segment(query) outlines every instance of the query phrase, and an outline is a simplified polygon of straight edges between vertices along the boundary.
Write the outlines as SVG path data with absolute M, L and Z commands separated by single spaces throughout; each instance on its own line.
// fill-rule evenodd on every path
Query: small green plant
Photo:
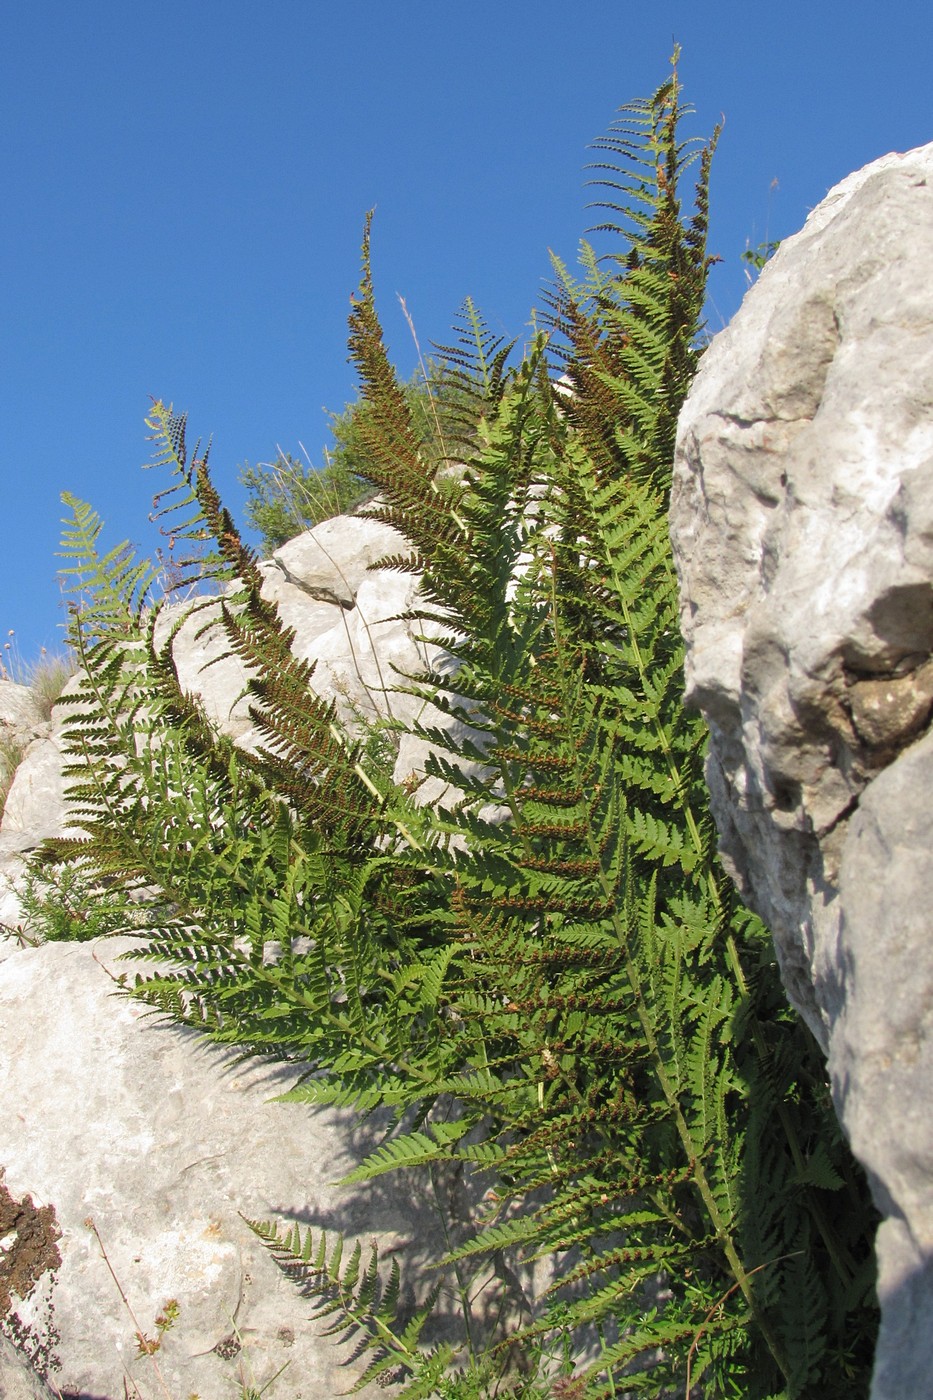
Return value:
M 753 282 L 780 247 L 781 240 L 772 240 L 768 236 L 772 199 L 779 187 L 777 177 L 770 182 L 768 194 L 768 213 L 765 226 L 765 238 L 754 247 L 746 240 L 746 247 L 741 256 L 742 260 L 746 265 L 745 274 L 749 285 Z
M 272 464 L 244 465 L 239 478 L 248 491 L 246 514 L 249 523 L 261 534 L 261 551 L 270 554 L 288 540 L 326 519 L 354 510 L 365 497 L 367 488 L 348 466 L 343 455 L 330 457 L 323 469 L 303 464 L 289 454 L 280 454 Z
M 161 1392 L 165 1400 L 173 1400 L 156 1357 L 161 1347 L 164 1335 L 173 1326 L 179 1315 L 180 1307 L 176 1299 L 168 1300 L 155 1320 L 156 1336 L 149 1336 L 144 1330 L 114 1268 L 99 1230 L 93 1218 L 89 1216 L 84 1221 L 85 1227 L 94 1235 L 103 1260 L 135 1329 L 134 1336 L 138 1356 L 149 1358 Z M 130 1395 L 130 1388 L 136 1400 L 142 1400 L 138 1385 L 127 1372 L 124 1383 L 125 1395 Z
M 180 1305 L 176 1299 L 172 1298 L 167 1300 L 154 1319 L 155 1335 L 149 1335 L 142 1332 L 136 1332 L 137 1351 L 140 1356 L 153 1356 L 161 1347 L 163 1337 L 175 1324 L 180 1314 Z
M 157 911 L 132 900 L 122 887 L 101 883 L 80 861 L 51 865 L 33 857 L 27 862 L 19 893 L 23 916 L 22 924 L 29 937 L 41 942 L 64 941 L 85 941 L 118 933 L 140 933 L 152 927 Z
M 95 1237 L 103 1260 L 119 1294 L 122 1303 L 133 1324 L 137 1356 L 152 1360 L 152 1369 L 164 1400 L 174 1400 L 157 1361 L 157 1354 L 161 1351 L 166 1334 L 174 1328 L 181 1315 L 181 1306 L 176 1298 L 168 1298 L 154 1318 L 152 1333 L 144 1330 L 111 1261 L 99 1229 L 91 1216 L 83 1222 Z M 240 1368 L 239 1400 L 259 1400 L 288 1366 L 288 1361 L 259 1389 L 253 1377 L 247 1380 L 241 1363 Z M 127 1374 L 124 1380 L 125 1396 L 132 1394 L 135 1400 L 144 1400 L 137 1380 Z M 237 1350 L 242 1350 L 242 1342 L 234 1322 L 232 1337 L 235 1341 Z M 190 1395 L 187 1400 L 200 1400 L 196 1395 Z
M 38 659 L 25 669 L 26 683 L 31 691 L 41 719 L 46 721 L 51 718 L 54 707 L 60 699 L 66 685 L 75 674 L 77 662 L 70 651 L 50 653 L 42 648 Z
M 8 680 L 33 690 L 42 712 L 42 718 L 48 718 L 52 707 L 59 697 L 63 688 L 76 669 L 74 657 L 66 650 L 62 652 L 49 652 L 43 645 L 37 659 L 31 662 L 24 659 L 19 649 L 14 628 L 9 630 L 0 657 L 0 680 Z
M 330 416 L 334 448 L 324 451 L 326 465 L 314 468 L 304 448 L 305 463 L 280 450 L 274 463 L 242 467 L 239 480 L 247 488 L 246 519 L 261 534 L 260 552 L 269 554 L 296 535 L 333 516 L 355 512 L 373 496 L 373 489 L 365 474 L 367 451 L 367 421 L 371 411 L 363 399 Z M 420 370 L 401 386 L 424 456 L 437 468 L 454 463 L 469 449 L 469 429 L 465 436 L 464 387 L 440 361 L 422 361 Z
M 9 792 L 18 767 L 25 753 L 26 741 L 23 736 L 14 732 L 0 732 L 0 817 L 2 817 Z
M 503 1293 L 503 1280 L 483 1271 L 478 1275 L 460 1271 L 456 1282 L 463 1335 L 457 1340 L 428 1340 L 440 1296 L 451 1283 L 439 1269 L 421 1281 L 421 1296 L 417 1298 L 405 1288 L 397 1259 L 386 1269 L 374 1242 L 366 1248 L 359 1241 L 349 1248 L 341 1238 L 293 1226 L 283 1229 L 267 1222 L 246 1220 L 284 1272 L 310 1301 L 317 1321 L 333 1320 L 326 1330 L 352 1345 L 354 1358 L 366 1363 L 353 1389 L 372 1382 L 392 1386 L 396 1400 L 416 1400 L 431 1396 L 446 1400 L 479 1400 L 497 1396 L 548 1397 L 572 1393 L 553 1388 L 574 1369 L 571 1350 L 545 1335 L 523 1340 L 514 1337 Z M 482 1307 L 488 1307 L 497 1285 L 504 1329 L 492 1340 L 479 1318 Z
M 764 241 L 754 248 L 746 247 L 741 256 L 747 267 L 752 269 L 759 274 L 767 263 L 780 247 L 780 240 Z M 751 281 L 751 273 L 746 272 L 747 278 Z

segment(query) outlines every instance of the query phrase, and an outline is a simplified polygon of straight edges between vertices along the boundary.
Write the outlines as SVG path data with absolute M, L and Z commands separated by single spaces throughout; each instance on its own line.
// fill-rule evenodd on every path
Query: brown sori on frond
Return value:
M 563 383 L 558 390 L 562 409 L 583 438 L 602 480 L 611 480 L 616 474 L 620 463 L 615 430 L 618 413 L 617 394 L 612 384 L 620 369 L 614 337 L 610 334 L 600 335 L 598 322 L 579 302 L 568 295 L 557 294 L 551 301 L 555 329 L 569 342 L 573 352 L 565 358 Z
M 422 557 L 435 561 L 461 558 L 469 549 L 469 540 L 435 481 L 437 467 L 430 464 L 423 454 L 407 401 L 386 353 L 381 325 L 375 308 L 370 261 L 370 214 L 366 221 L 362 257 L 363 267 L 361 285 L 349 319 L 349 347 L 359 372 L 362 394 L 370 412 L 361 416 L 359 431 L 365 450 L 360 459 L 359 474 L 378 490 L 379 498 L 364 513 L 400 529 Z
M 161 646 L 155 646 L 154 637 L 156 613 L 152 618 L 149 630 L 149 653 L 146 664 L 147 684 L 158 694 L 160 721 L 165 725 L 184 732 L 186 746 L 214 776 L 223 776 L 226 772 L 230 754 L 233 749 L 232 740 L 215 729 L 208 720 L 200 703 L 181 687 L 173 654 L 173 643 L 175 635 L 190 617 L 190 612 L 178 620 Z
M 283 625 L 275 605 L 261 596 L 262 577 L 256 555 L 245 543 L 212 482 L 205 456 L 194 464 L 192 484 L 201 513 L 203 532 L 215 540 L 222 562 L 240 585 L 233 597 L 210 604 L 203 630 L 221 630 L 229 649 L 247 668 L 250 714 L 266 745 L 257 755 L 244 750 L 239 757 L 240 767 L 311 821 L 323 823 L 348 837 L 359 834 L 372 821 L 373 801 L 356 770 L 356 752 L 337 730 L 335 706 L 318 698 L 310 687 L 315 667 L 294 655 L 294 630 Z M 181 618 L 162 648 L 151 646 L 151 673 L 159 685 L 166 721 L 183 727 L 191 747 L 214 769 L 223 770 L 231 742 L 215 735 L 197 702 L 181 692 L 172 655 L 174 636 L 187 618 Z
M 249 669 L 250 714 L 265 742 L 259 754 L 243 756 L 243 763 L 258 773 L 274 792 L 303 813 L 306 819 L 357 833 L 372 820 L 372 798 L 355 770 L 356 752 L 337 730 L 335 705 L 320 698 L 310 688 L 315 666 L 297 658 L 290 649 L 293 632 L 281 624 L 273 608 L 270 618 L 264 602 L 248 587 L 241 607 L 223 606 L 222 615 L 223 628 L 232 648 Z
M 244 544 L 229 512 L 223 504 L 211 478 L 206 457 L 198 461 L 194 485 L 195 492 L 207 526 L 216 541 L 225 559 L 235 576 L 258 591 L 261 581 L 256 553 Z

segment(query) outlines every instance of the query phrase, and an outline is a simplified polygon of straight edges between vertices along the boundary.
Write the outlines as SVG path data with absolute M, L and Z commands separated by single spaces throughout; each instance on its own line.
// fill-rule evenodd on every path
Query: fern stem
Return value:
M 385 810 L 385 800 L 384 796 L 369 777 L 360 763 L 356 762 L 353 766 L 354 772 L 377 802 L 380 810 Z M 406 843 L 413 849 L 421 853 L 424 848 L 406 825 L 390 812 L 389 819 Z M 345 748 L 345 737 L 335 724 L 330 724 L 330 731 L 332 736 L 338 744 Z
M 639 970 L 630 950 L 629 929 L 619 910 L 614 883 L 605 869 L 602 845 L 592 827 L 592 822 L 587 822 L 586 842 L 608 908 L 617 941 L 622 952 L 628 982 L 634 996 L 636 1012 L 652 1064 L 687 1160 L 691 1165 L 693 1178 L 733 1277 L 746 1300 L 757 1325 L 782 1374 L 789 1380 L 792 1372 L 782 1347 L 759 1309 L 750 1278 L 739 1255 L 729 1226 L 719 1208 L 702 1162 L 702 1148 L 694 1139 L 682 1110 L 678 1094 L 670 1078 L 657 1036 L 654 1020 L 649 1010 Z M 556 568 L 550 570 L 551 608 L 554 625 L 555 651 L 562 653 L 564 647 L 556 591 L 557 583 Z M 580 766 L 578 749 L 574 747 L 575 782 L 583 790 L 588 777 Z M 629 621 L 630 641 L 637 653 L 643 679 L 644 670 L 634 631 Z M 619 596 L 624 606 L 624 590 L 619 588 Z M 667 746 L 666 751 L 672 764 L 674 759 Z
M 698 862 L 704 860 L 704 845 L 687 793 L 686 784 L 675 758 L 666 728 L 655 718 L 654 733 L 665 759 L 694 848 Z M 767 1065 L 769 1056 L 760 1021 L 756 1014 L 733 932 L 726 930 L 725 941 L 727 957 L 736 985 L 747 1011 L 757 1057 L 763 1067 Z M 840 1278 L 848 1285 L 856 1273 L 855 1263 L 843 1248 L 819 1203 L 811 1197 L 810 1212 Z M 775 1105 L 795 1168 L 802 1179 L 806 1167 L 806 1158 L 790 1114 L 782 1098 L 776 1094 Z M 629 642 L 642 685 L 647 682 L 647 671 L 621 581 L 615 573 L 613 561 L 607 560 L 608 567 L 613 568 L 616 592 L 629 631 Z M 722 896 L 716 876 L 707 860 L 704 872 L 705 884 L 721 928 L 726 922 Z
M 454 1272 L 456 1277 L 461 1311 L 463 1317 L 468 1351 L 472 1360 L 478 1353 L 472 1325 L 472 1309 L 469 1289 L 462 1272 L 461 1261 L 458 1257 L 454 1262 Z M 435 1213 L 441 1224 L 444 1240 L 446 1254 L 450 1255 L 453 1251 L 453 1244 L 450 1233 L 448 1213 L 440 1201 L 435 1167 L 433 1163 L 429 1165 L 429 1174 L 435 1206 Z
M 848 1251 L 844 1249 L 818 1201 L 811 1192 L 808 1209 L 839 1276 L 847 1287 L 851 1283 L 857 1271 L 855 1263 Z M 738 987 L 749 1009 L 749 1021 L 759 1063 L 765 1067 L 770 1057 L 763 1033 L 760 1020 L 755 1012 L 734 936 L 730 931 L 726 937 L 727 956 Z M 775 1094 L 775 1105 L 798 1176 L 803 1180 L 807 1164 L 797 1133 L 783 1098 Z
M 731 1231 L 717 1204 L 699 1154 L 698 1145 L 694 1140 L 682 1111 L 678 1097 L 669 1077 L 656 1035 L 652 1018 L 647 1008 L 637 967 L 629 952 L 628 930 L 622 924 L 618 912 L 613 911 L 613 922 L 623 954 L 628 979 L 635 995 L 637 1014 L 665 1100 L 670 1110 L 687 1159 L 692 1164 L 694 1180 L 731 1271 L 774 1358 L 786 1379 L 790 1379 L 791 1371 L 781 1346 L 760 1311 L 747 1273 L 736 1248 Z M 611 885 L 600 863 L 600 876 L 607 899 L 612 897 Z M 590 845 L 595 859 L 599 855 L 597 843 L 590 837 Z

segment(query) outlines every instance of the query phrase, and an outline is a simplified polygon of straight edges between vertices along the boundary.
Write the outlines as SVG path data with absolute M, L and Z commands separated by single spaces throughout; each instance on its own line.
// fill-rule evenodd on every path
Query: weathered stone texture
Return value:
M 7 679 L 0 678 L 0 737 L 4 738 L 30 732 L 41 719 L 39 708 L 30 688 Z
M 0 1334 L 0 1400 L 53 1400 L 53 1391 L 39 1376 L 20 1351 L 16 1348 L 11 1340 Z
M 239 1393 L 239 1377 L 260 1389 L 288 1362 L 271 1394 L 282 1400 L 329 1400 L 348 1389 L 359 1372 L 339 1365 L 346 1353 L 309 1321 L 312 1305 L 280 1271 L 241 1218 L 294 1219 L 376 1242 L 415 1269 L 442 1248 L 428 1204 L 409 1195 L 403 1178 L 355 1191 L 332 1186 L 377 1139 L 349 1113 L 271 1102 L 298 1078 L 298 1068 L 235 1062 L 235 1055 L 200 1041 L 195 1033 L 155 1022 L 144 1006 L 119 995 L 114 979 L 130 969 L 118 959 L 129 938 L 19 949 L 0 963 L 0 1153 L 10 1191 L 17 1199 L 30 1191 L 37 1205 L 54 1205 L 61 1229 L 61 1267 L 52 1295 L 61 1369 L 52 1378 L 65 1393 L 121 1397 L 125 1367 L 147 1398 L 161 1393 L 151 1361 L 136 1352 L 135 1329 L 86 1220 L 92 1218 L 143 1332 L 155 1336 L 154 1319 L 172 1297 L 179 1303 L 179 1320 L 165 1336 L 156 1358 L 172 1396 L 224 1400 Z M 16 1311 L 39 1332 L 43 1325 L 30 1300 Z M 377 1386 L 362 1393 L 384 1395 Z
M 933 695 L 933 152 L 933 146 L 884 158 L 838 185 L 776 254 L 729 327 L 708 348 L 680 419 L 671 520 L 688 651 L 686 692 L 711 723 L 709 773 L 724 855 L 741 891 L 772 928 L 788 993 L 828 1053 L 835 1103 L 885 1216 L 878 1240 L 883 1323 L 873 1394 L 879 1400 L 926 1394 L 933 1367 L 933 887 L 929 818 L 933 755 L 929 731 Z

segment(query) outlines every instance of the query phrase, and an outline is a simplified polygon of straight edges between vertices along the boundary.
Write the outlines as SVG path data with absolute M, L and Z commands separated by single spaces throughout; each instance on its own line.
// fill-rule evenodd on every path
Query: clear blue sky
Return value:
M 724 259 L 711 276 L 708 325 L 716 330 L 735 313 L 745 288 L 743 248 L 795 232 L 832 184 L 879 155 L 933 141 L 933 5 L 926 3 L 773 3 L 558 0 L 328 0 L 23 0 L 5 7 L 0 55 L 2 215 L 0 219 L 0 642 L 11 628 L 26 659 L 62 635 L 55 562 L 63 489 L 91 501 L 108 522 L 107 539 L 152 545 L 145 521 L 155 481 L 139 467 L 149 454 L 143 422 L 152 395 L 189 411 L 191 435 L 214 435 L 212 461 L 218 486 L 242 519 L 237 464 L 266 460 L 303 442 L 318 463 L 328 437 L 326 414 L 356 397 L 345 346 L 349 294 L 356 288 L 363 213 L 375 205 L 374 270 L 391 351 L 404 374 L 414 369 L 414 353 L 395 295 L 405 296 L 423 342 L 443 341 L 463 297 L 471 295 L 494 327 L 520 337 L 549 274 L 548 248 L 571 260 L 590 219 L 583 173 L 587 143 L 604 131 L 621 103 L 649 95 L 663 81 L 676 37 L 684 95 L 698 109 L 692 130 L 706 135 L 724 112 L 725 127 L 713 171 L 710 251 Z

